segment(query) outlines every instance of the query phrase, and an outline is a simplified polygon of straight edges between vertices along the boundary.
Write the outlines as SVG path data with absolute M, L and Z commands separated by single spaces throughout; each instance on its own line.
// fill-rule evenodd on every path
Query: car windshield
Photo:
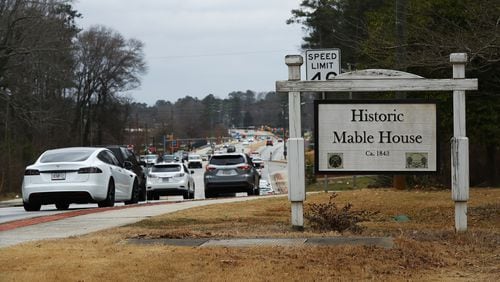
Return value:
M 146 158 L 148 160 L 156 160 L 157 158 L 157 156 L 155 155 L 147 155 Z
M 189 158 L 189 160 L 197 160 L 201 159 L 201 156 L 197 155 L 191 155 L 187 158 Z
M 94 151 L 95 150 L 87 150 L 83 149 L 81 150 L 63 151 L 57 150 L 59 151 L 50 151 L 46 152 L 40 160 L 41 163 L 64 162 L 81 162 L 87 160 L 89 157 Z
M 233 165 L 238 164 L 245 163 L 245 159 L 243 156 L 239 155 L 214 155 L 210 160 L 210 164 L 215 165 Z
M 155 165 L 154 167 L 153 165 L 151 172 L 176 172 L 181 171 L 181 166 L 179 165 Z

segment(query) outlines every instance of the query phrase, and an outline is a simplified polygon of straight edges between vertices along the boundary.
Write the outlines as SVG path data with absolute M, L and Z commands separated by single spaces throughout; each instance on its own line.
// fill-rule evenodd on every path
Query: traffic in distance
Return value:
M 70 205 L 95 204 L 99 207 L 112 207 L 115 203 L 132 204 L 148 201 L 167 200 L 174 195 L 186 200 L 231 196 L 271 195 L 276 193 L 272 183 L 271 175 L 277 171 L 285 169 L 287 164 L 274 167 L 268 163 L 272 160 L 282 160 L 283 153 L 279 153 L 283 146 L 273 146 L 273 144 L 284 144 L 283 140 L 267 132 L 262 136 L 257 135 L 232 140 L 219 144 L 213 142 L 189 152 L 179 151 L 172 154 L 154 154 L 149 152 L 143 155 L 137 155 L 126 146 L 81 147 L 61 148 L 47 151 L 41 154 L 34 164 L 26 167 L 22 188 L 22 198 L 25 211 L 40 211 L 44 205 L 47 209 L 68 210 Z

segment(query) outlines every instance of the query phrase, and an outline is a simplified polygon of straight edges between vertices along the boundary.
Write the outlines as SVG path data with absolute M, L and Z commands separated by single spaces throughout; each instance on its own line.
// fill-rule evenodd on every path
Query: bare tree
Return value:
M 77 38 L 75 45 L 75 97 L 77 105 L 77 110 L 74 115 L 73 131 L 81 137 L 81 143 L 85 145 L 94 143 L 103 144 L 103 127 L 110 124 L 106 122 L 115 115 L 108 115 L 110 104 L 117 101 L 117 95 L 121 92 L 138 87 L 140 83 L 139 76 L 146 71 L 146 66 L 144 61 L 143 46 L 142 42 L 134 39 L 125 40 L 120 34 L 108 28 L 101 26 L 95 26 L 81 33 Z
M 9 165 L 0 166 L 0 192 L 5 185 L 7 191 L 12 191 L 19 187 L 19 180 L 26 163 L 33 161 L 33 157 L 41 146 L 53 146 L 69 137 L 65 132 L 65 107 L 68 103 L 65 89 L 70 86 L 71 76 L 71 40 L 78 31 L 73 21 L 78 15 L 70 5 L 71 1 L 59 0 L 41 0 L 37 1 L 19 0 L 0 0 L 0 119 L 3 125 L 0 131 L 0 161 Z M 59 133 L 57 139 L 53 137 L 55 132 Z

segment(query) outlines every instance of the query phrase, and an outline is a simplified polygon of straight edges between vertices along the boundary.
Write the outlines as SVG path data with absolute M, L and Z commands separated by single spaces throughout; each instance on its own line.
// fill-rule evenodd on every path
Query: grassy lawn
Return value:
M 359 234 L 314 231 L 306 224 L 304 232 L 293 231 L 290 225 L 290 205 L 286 197 L 262 199 L 246 202 L 201 207 L 156 217 L 131 225 L 67 239 L 42 241 L 5 248 L 0 251 L 0 281 L 187 281 L 289 281 L 360 280 L 393 281 L 409 280 L 426 281 L 500 281 L 500 189 L 471 189 L 468 213 L 468 232 L 461 234 L 454 233 L 454 206 L 450 191 L 428 191 L 424 190 L 400 191 L 389 189 L 360 189 L 341 192 L 335 200 L 341 205 L 352 202 L 354 210 L 363 210 L 372 212 L 369 218 L 361 224 L 365 229 Z M 278 238 L 319 237 L 324 236 L 392 236 L 397 245 L 392 249 L 361 246 L 248 247 L 244 248 L 213 247 L 205 248 L 158 245 L 133 245 L 125 243 L 128 238 L 240 238 L 271 237 Z M 330 193 L 309 194 L 305 205 L 328 202 Z M 406 215 L 411 220 L 403 222 L 393 220 L 396 215 Z
M 328 178 L 327 184 L 325 190 L 325 182 L 324 178 L 318 177 L 316 183 L 313 183 L 307 186 L 307 191 L 339 191 L 350 190 L 354 189 L 353 176 L 344 176 L 342 177 Z M 375 183 L 375 176 L 356 176 L 355 184 L 355 188 L 366 188 Z

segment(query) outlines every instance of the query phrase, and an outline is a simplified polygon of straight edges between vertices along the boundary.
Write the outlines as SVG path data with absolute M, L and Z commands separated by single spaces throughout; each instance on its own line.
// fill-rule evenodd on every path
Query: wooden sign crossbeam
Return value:
M 478 79 L 423 79 L 395 78 L 383 78 L 381 79 L 334 79 L 327 81 L 276 81 L 276 91 L 279 92 L 365 92 L 403 91 L 450 91 L 459 90 L 463 91 L 470 90 L 476 90 L 478 87 Z

